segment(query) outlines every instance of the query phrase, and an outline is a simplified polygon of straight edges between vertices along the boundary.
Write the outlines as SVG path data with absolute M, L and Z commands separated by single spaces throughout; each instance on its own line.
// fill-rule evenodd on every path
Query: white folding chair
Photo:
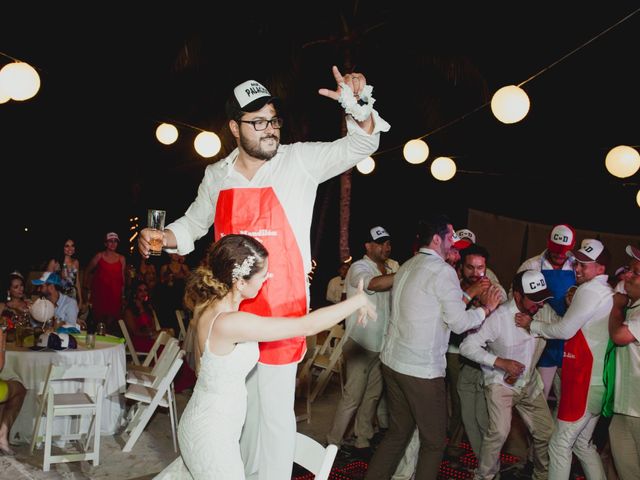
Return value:
M 166 346 L 167 344 L 173 337 L 165 331 L 160 331 L 152 347 L 146 355 L 142 364 L 138 365 L 132 364 L 127 366 L 127 371 L 133 371 L 150 372 L 158 361 L 159 356 L 158 352 L 161 346 Z
M 154 322 L 155 330 L 158 331 L 162 330 L 161 324 L 160 323 L 156 312 L 155 309 L 151 308 L 151 310 Z
M 182 342 L 183 341 L 185 340 L 186 336 L 186 330 L 184 322 L 184 311 L 180 309 L 176 309 L 175 312 L 176 317 L 179 328 L 178 340 Z
M 344 328 L 338 324 L 331 328 L 325 341 L 313 360 L 311 368 L 320 371 L 318 378 L 312 391 L 310 397 L 310 402 L 313 402 L 325 389 L 333 373 L 338 373 L 342 394 L 344 394 L 343 361 L 342 356 L 342 351 L 344 343 L 348 337 L 345 333 Z M 338 341 L 332 348 L 331 353 L 327 353 L 331 343 Z
M 157 361 L 152 367 L 147 365 L 145 369 L 134 366 L 127 369 L 126 376 L 127 383 L 134 383 L 149 386 L 153 385 L 157 376 L 165 374 L 180 349 L 179 344 L 177 339 L 168 335 L 168 339 L 162 351 L 158 357 Z
M 294 460 L 295 463 L 303 467 L 315 475 L 315 480 L 328 480 L 338 449 L 337 445 L 331 444 L 325 447 L 315 440 L 303 434 L 296 432 L 296 438 Z
M 131 338 L 127 328 L 126 323 L 123 319 L 119 319 L 118 322 L 123 335 L 125 339 L 125 343 L 127 348 L 127 354 L 131 357 L 132 365 L 140 366 L 141 364 L 139 356 L 146 356 L 148 352 L 137 352 Z
M 101 413 L 102 409 L 103 391 L 109 368 L 109 365 L 51 365 L 41 394 L 38 399 L 38 412 L 36 419 L 29 454 L 33 454 L 36 444 L 40 438 L 39 433 L 42 415 L 46 415 L 43 471 L 49 471 L 51 463 L 62 463 L 86 460 L 92 462 L 96 467 L 99 463 Z M 84 443 L 80 442 L 80 453 L 65 453 L 52 456 L 52 440 L 82 440 L 84 435 L 79 432 L 72 434 L 53 435 L 54 417 L 59 416 L 82 416 L 90 415 L 91 419 Z M 84 381 L 83 388 L 74 393 L 56 393 L 56 389 L 60 383 L 70 381 Z M 90 440 L 93 434 L 93 448 L 89 452 Z
M 164 375 L 161 371 L 151 386 L 139 384 L 129 384 L 125 393 L 125 398 L 136 402 L 131 408 L 132 413 L 129 421 L 123 432 L 128 438 L 123 448 L 123 452 L 130 452 L 158 406 L 168 408 L 170 416 L 174 451 L 178 451 L 176 430 L 177 416 L 175 401 L 171 393 L 171 385 L 183 362 L 184 351 L 180 349 Z
M 305 405 L 306 413 L 296 415 L 296 423 L 305 420 L 309 423 L 311 423 L 311 379 L 312 381 L 311 367 L 316 356 L 321 346 L 315 345 L 312 350 L 308 350 L 308 353 L 300 364 L 300 367 L 296 377 L 296 397 L 304 399 Z

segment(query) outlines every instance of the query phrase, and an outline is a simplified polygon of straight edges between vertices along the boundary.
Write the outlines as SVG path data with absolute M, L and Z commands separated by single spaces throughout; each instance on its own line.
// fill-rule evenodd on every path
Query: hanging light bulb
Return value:
M 639 190 L 636 196 L 636 201 L 639 207 L 640 205 L 640 190 Z
M 438 157 L 433 161 L 431 165 L 430 170 L 433 176 L 437 179 L 443 181 L 448 181 L 455 175 L 456 171 L 456 164 L 451 158 L 447 157 Z
M 202 157 L 209 158 L 217 154 L 220 150 L 221 146 L 221 142 L 219 138 L 215 133 L 207 131 L 201 131 L 196 137 L 194 141 L 194 147 L 198 154 L 200 154 Z
M 29 99 L 36 95 L 40 88 L 40 78 L 36 70 L 28 64 L 24 62 L 15 62 L 5 65 L 0 71 L 0 91 L 4 92 L 10 96 L 13 100 L 21 101 Z
M 419 139 L 413 139 L 406 143 L 403 149 L 403 154 L 406 161 L 412 164 L 419 164 L 423 163 L 427 159 L 429 152 L 429 148 L 427 144 L 423 140 Z
M 610 150 L 606 156 L 605 165 L 608 171 L 613 175 L 620 178 L 625 178 L 634 175 L 640 167 L 640 155 L 636 149 L 625 145 L 619 145 Z
M 510 124 L 518 122 L 526 116 L 530 107 L 530 101 L 526 93 L 519 87 L 514 85 L 510 85 L 500 88 L 493 96 L 491 102 L 491 109 L 495 117 L 500 121 L 506 124 Z
M 3 104 L 9 101 L 11 98 L 9 94 L 5 92 L 0 88 L 0 104 Z
M 367 174 L 371 173 L 375 168 L 375 162 L 373 158 L 369 156 L 369 157 L 366 158 L 357 163 L 356 167 L 359 172 L 366 175 Z
M 174 125 L 166 123 L 162 123 L 157 127 L 156 132 L 156 137 L 158 141 L 165 145 L 169 145 L 174 143 L 178 137 L 178 130 Z

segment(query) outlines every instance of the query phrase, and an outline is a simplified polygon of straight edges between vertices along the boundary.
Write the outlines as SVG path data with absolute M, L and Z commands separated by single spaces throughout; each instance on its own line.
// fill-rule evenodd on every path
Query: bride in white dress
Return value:
M 197 345 L 201 353 L 199 375 L 194 391 L 180 420 L 178 434 L 181 455 L 158 475 L 155 479 L 205 479 L 244 480 L 244 467 L 240 454 L 239 440 L 246 413 L 246 376 L 256 364 L 259 356 L 258 342 L 313 335 L 336 324 L 342 319 L 359 310 L 361 320 L 376 319 L 375 308 L 360 288 L 360 293 L 340 303 L 316 310 L 302 317 L 292 318 L 261 317 L 250 313 L 237 311 L 241 302 L 255 297 L 268 277 L 268 253 L 260 242 L 249 236 L 232 234 L 224 237 L 215 244 L 209 254 L 206 267 L 199 267 L 188 280 L 185 291 L 185 300 L 194 311 L 194 319 L 197 323 Z

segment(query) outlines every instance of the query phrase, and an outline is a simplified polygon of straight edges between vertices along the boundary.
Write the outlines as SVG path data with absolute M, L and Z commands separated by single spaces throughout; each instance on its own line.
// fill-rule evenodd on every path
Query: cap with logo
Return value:
M 56 272 L 44 272 L 40 278 L 32 280 L 32 284 L 36 285 L 51 284 L 55 285 L 62 286 L 62 281 L 60 275 Z
M 227 101 L 226 106 L 227 115 L 229 119 L 236 119 L 244 112 L 254 112 L 259 110 L 268 103 L 278 102 L 278 98 L 271 95 L 268 89 L 260 83 L 254 80 L 248 80 L 234 87 L 233 93 Z
M 575 245 L 575 232 L 573 228 L 566 224 L 560 224 L 555 226 L 554 226 L 550 234 L 547 244 L 547 249 L 553 253 L 566 255 Z
M 113 232 L 110 232 L 106 234 L 105 239 L 106 240 L 114 239 L 119 241 L 119 237 L 117 233 Z
M 377 226 L 370 229 L 370 237 L 367 241 L 372 241 L 381 244 L 391 239 L 389 234 L 382 226 Z
M 525 270 L 517 274 L 520 278 L 523 294 L 532 301 L 538 303 L 554 297 L 554 295 L 548 287 L 544 276 L 540 271 L 530 270 Z
M 606 247 L 599 240 L 591 239 L 587 242 L 583 242 L 582 246 L 574 255 L 576 260 L 582 263 L 597 263 L 601 265 L 608 266 L 610 259 L 610 254 Z
M 467 229 L 460 229 L 454 233 L 453 242 L 453 246 L 459 250 L 465 249 L 471 245 L 476 243 L 476 236 L 471 230 Z
M 30 349 L 35 350 L 42 350 L 49 349 L 58 350 L 77 349 L 77 341 L 71 334 L 61 333 L 47 332 L 40 335 L 35 345 Z
M 640 260 L 640 248 L 637 247 L 632 245 L 627 245 L 625 250 L 627 254 L 631 257 L 635 258 L 636 260 Z

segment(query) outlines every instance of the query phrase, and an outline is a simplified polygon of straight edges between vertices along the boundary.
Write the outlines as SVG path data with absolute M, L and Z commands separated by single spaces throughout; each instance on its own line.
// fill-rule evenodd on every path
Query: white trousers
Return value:
M 240 441 L 241 452 L 245 467 L 245 474 L 248 479 L 271 480 L 290 480 L 291 476 L 295 447 L 296 422 L 294 409 L 297 363 L 282 365 L 268 365 L 259 363 L 247 378 L 247 414 Z
M 568 422 L 556 419 L 556 426 L 549 444 L 549 480 L 568 480 L 570 476 L 572 459 L 572 454 L 574 452 L 580 461 L 587 480 L 605 480 L 606 476 L 600 456 L 597 451 L 595 446 L 591 441 L 594 430 L 600 416 L 587 412 L 580 419 L 574 422 Z

